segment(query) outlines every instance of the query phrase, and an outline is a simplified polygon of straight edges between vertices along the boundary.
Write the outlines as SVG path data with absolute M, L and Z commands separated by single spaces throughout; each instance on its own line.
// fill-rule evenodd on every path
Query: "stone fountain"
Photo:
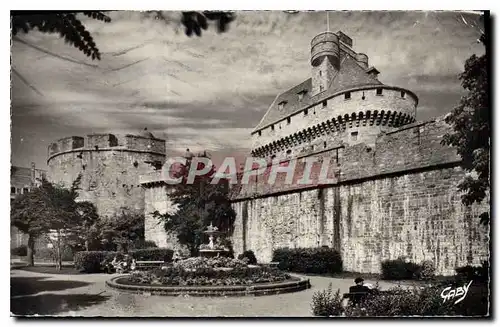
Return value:
M 211 225 L 207 227 L 207 231 L 202 232 L 208 236 L 209 244 L 203 244 L 200 246 L 199 253 L 201 257 L 213 257 L 226 256 L 229 254 L 229 250 L 223 246 L 217 245 L 216 238 L 217 236 L 221 236 L 226 234 L 217 230 L 219 229 L 211 224 Z

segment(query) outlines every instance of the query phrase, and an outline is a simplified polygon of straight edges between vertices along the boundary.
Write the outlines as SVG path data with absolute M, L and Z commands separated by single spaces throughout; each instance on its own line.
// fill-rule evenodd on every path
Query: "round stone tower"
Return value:
M 353 40 L 340 30 L 336 33 L 326 31 L 315 36 L 311 42 L 311 77 L 286 91 L 278 94 L 266 113 L 252 133 L 252 155 L 269 159 L 285 159 L 297 156 L 302 157 L 333 150 L 343 146 L 363 143 L 374 147 L 378 136 L 415 121 L 418 102 L 417 96 L 409 90 L 397 86 L 385 85 L 378 78 L 379 70 L 369 65 L 368 55 L 353 50 Z
M 144 213 L 144 190 L 141 186 L 139 176 L 160 169 L 165 161 L 165 140 L 156 138 L 146 129 L 137 135 L 93 134 L 84 137 L 72 136 L 61 139 L 51 144 L 48 148 L 48 180 L 70 186 L 80 173 L 82 176 L 79 194 L 79 199 L 93 202 L 96 206 L 101 217 L 110 217 L 119 212 L 124 208 L 139 213 Z
M 325 91 L 335 76 L 339 69 L 340 63 L 340 49 L 338 36 L 334 33 L 327 31 L 328 32 L 323 32 L 314 37 L 311 42 L 311 54 L 312 76 L 312 95 Z

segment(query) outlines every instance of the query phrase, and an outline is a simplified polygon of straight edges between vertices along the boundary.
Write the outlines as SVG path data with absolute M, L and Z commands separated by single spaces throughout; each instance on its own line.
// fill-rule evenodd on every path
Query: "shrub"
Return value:
M 313 294 L 312 303 L 311 305 L 314 316 L 341 316 L 344 310 L 342 303 L 342 297 L 339 289 L 334 295 L 332 292 L 332 285 L 331 282 L 326 290 L 322 291 L 318 291 Z
M 275 250 L 273 254 L 273 261 L 274 261 L 279 263 L 278 267 L 283 270 L 301 273 L 333 273 L 342 271 L 342 260 L 339 252 L 333 249 L 321 247 L 322 248 L 298 248 L 294 249 L 284 248 Z
M 139 249 L 145 249 L 154 248 L 158 248 L 158 247 L 154 241 L 144 240 L 141 239 L 134 242 L 131 246 L 131 248 L 136 250 Z
M 433 278 L 435 274 L 435 267 L 433 262 L 431 261 L 423 261 L 417 269 L 416 274 L 415 272 L 415 277 L 420 280 L 428 280 Z
M 253 251 L 252 250 L 248 250 L 246 251 L 245 251 L 241 254 L 238 257 L 239 260 L 247 259 L 248 263 L 254 265 L 258 264 L 257 263 L 257 260 Z
M 483 261 L 482 266 L 474 266 L 466 265 L 468 266 L 459 267 L 455 269 L 456 273 L 456 279 L 459 281 L 465 281 L 472 280 L 480 282 L 487 282 L 489 279 L 489 261 Z
M 57 250 L 54 246 L 54 248 L 42 248 L 36 249 L 35 253 L 34 254 L 35 259 L 44 260 L 56 261 L 57 259 Z M 74 253 L 72 248 L 68 246 L 63 246 L 62 249 L 62 261 L 73 261 L 74 259 Z
M 111 260 L 116 254 L 116 252 L 108 251 L 80 251 L 75 254 L 74 260 L 74 264 L 76 269 L 82 272 L 89 273 L 97 273 L 101 272 L 101 263 L 107 260 Z
M 395 260 L 386 260 L 381 263 L 382 277 L 384 279 L 390 280 L 394 280 L 415 279 L 420 269 L 420 266 L 414 263 L 405 261 L 403 258 L 399 258 Z
M 11 255 L 16 256 L 23 256 L 21 257 L 27 256 L 27 247 L 26 245 L 22 245 L 11 249 Z
M 174 251 L 170 249 L 164 248 L 148 248 L 144 249 L 140 249 L 132 250 L 128 252 L 134 259 L 142 261 L 158 261 L 171 262 L 173 255 Z

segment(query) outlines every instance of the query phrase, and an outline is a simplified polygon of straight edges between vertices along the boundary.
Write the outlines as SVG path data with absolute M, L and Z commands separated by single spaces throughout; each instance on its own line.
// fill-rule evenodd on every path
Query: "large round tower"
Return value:
M 48 148 L 48 179 L 53 182 L 60 183 L 69 187 L 80 173 L 82 177 L 78 199 L 92 201 L 96 206 L 101 217 L 110 217 L 124 208 L 140 213 L 144 212 L 144 189 L 140 186 L 139 176 L 160 169 L 165 161 L 165 140 L 156 138 L 146 129 L 137 135 L 92 134 L 85 137 L 73 136 L 61 139 L 51 144 Z
M 374 146 L 379 135 L 415 121 L 418 99 L 414 93 L 401 87 L 386 85 L 378 80 L 379 70 L 369 65 L 368 55 L 353 50 L 353 40 L 341 31 L 335 33 L 328 31 L 316 35 L 311 42 L 311 78 L 278 95 L 262 119 L 252 133 L 252 155 L 270 159 L 308 156 L 338 148 L 342 146 L 363 143 L 370 146 Z

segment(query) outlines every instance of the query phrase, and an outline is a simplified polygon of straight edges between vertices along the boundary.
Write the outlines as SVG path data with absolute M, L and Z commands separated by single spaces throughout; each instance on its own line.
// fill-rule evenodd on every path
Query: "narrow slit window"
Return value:
M 306 108 L 304 111 L 304 116 L 307 116 L 308 115 L 308 111 Z
M 320 88 L 320 92 L 324 91 L 323 90 L 323 86 L 321 84 Z
M 376 93 L 376 95 L 382 95 L 382 88 L 377 88 Z
M 271 130 L 274 131 L 274 125 L 271 125 Z
M 324 100 L 322 103 L 322 107 L 324 108 L 327 107 L 327 100 Z
M 401 91 L 401 98 L 405 98 L 406 93 L 403 91 Z
M 258 131 L 258 136 L 261 136 L 262 134 L 262 132 L 260 131 Z
M 351 132 L 351 139 L 353 140 L 357 140 L 358 138 L 358 133 L 356 130 L 355 132 Z
M 325 140 L 324 142 L 324 148 L 328 147 L 327 146 L 327 142 Z
M 11 187 L 11 194 L 15 194 L 16 192 L 16 188 L 15 187 Z
M 347 92 L 343 95 L 345 96 L 345 100 L 351 99 L 351 93 L 349 92 Z
M 291 123 L 291 119 L 289 116 L 287 119 L 287 124 L 290 124 Z

